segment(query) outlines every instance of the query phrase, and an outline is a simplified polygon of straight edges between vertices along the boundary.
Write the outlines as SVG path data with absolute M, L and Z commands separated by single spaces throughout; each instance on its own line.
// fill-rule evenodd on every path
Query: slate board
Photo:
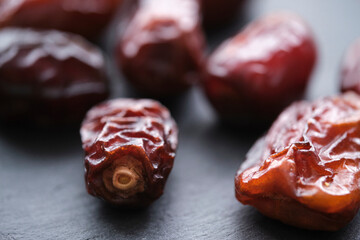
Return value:
M 251 207 L 242 205 L 236 201 L 234 194 L 233 177 L 249 148 L 262 133 L 229 128 L 221 125 L 200 90 L 195 88 L 186 94 L 170 102 L 163 102 L 170 108 L 180 127 L 180 145 L 173 170 L 168 181 L 164 195 L 149 208 L 135 211 L 120 211 L 88 195 L 85 190 L 83 175 L 83 155 L 78 128 L 38 130 L 21 127 L 0 126 L 0 239 L 170 239 L 360 239 L 360 219 L 358 215 L 346 228 L 334 233 L 307 231 L 287 226 L 263 216 Z M 239 16 L 238 22 L 229 28 L 210 34 L 210 46 L 214 47 L 225 38 L 236 32 L 247 22 L 266 13 L 276 10 L 287 9 L 299 13 L 310 23 L 316 34 L 320 51 L 320 58 L 307 97 L 311 99 L 336 93 L 338 89 L 339 63 L 347 46 L 360 35 L 360 2 L 355 0 L 338 1 L 332 0 L 250 0 L 243 15 Z M 114 97 L 135 96 L 112 68 Z M 114 31 L 110 32 L 104 42 L 108 44 Z M 111 57 L 111 46 L 105 47 Z

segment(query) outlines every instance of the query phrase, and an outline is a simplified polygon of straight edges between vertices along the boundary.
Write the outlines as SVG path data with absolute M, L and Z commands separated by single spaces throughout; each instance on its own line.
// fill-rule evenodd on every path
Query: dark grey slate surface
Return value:
M 165 103 L 172 111 L 180 127 L 180 144 L 173 171 L 169 177 L 164 196 L 146 210 L 130 211 L 122 211 L 115 209 L 88 195 L 85 190 L 83 175 L 83 154 L 77 128 L 39 131 L 26 128 L 19 128 L 0 126 L 0 239 L 241 239 L 360 239 L 360 217 L 356 217 L 353 222 L 340 231 L 333 233 L 306 231 L 287 226 L 262 216 L 250 207 L 241 205 L 234 197 L 233 177 L 249 148 L 261 133 L 228 128 L 220 125 L 200 90 L 196 89 L 174 101 Z M 223 39 L 235 32 L 246 22 L 271 11 L 283 9 L 291 10 L 300 14 L 311 24 L 317 37 L 320 51 L 320 59 L 308 93 L 309 99 L 336 93 L 338 86 L 339 64 L 345 49 L 354 39 L 360 36 L 360 29 L 357 25 L 360 21 L 360 2 L 356 0 L 337 1 L 333 0 L 250 0 L 245 15 L 239 18 L 238 24 L 210 35 L 212 48 Z M 113 82 L 114 96 L 132 96 L 122 81 L 114 77 Z

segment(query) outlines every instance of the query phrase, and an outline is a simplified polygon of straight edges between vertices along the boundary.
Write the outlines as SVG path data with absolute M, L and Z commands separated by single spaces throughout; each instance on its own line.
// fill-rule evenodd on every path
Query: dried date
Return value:
M 359 184 L 360 176 L 360 97 L 354 93 L 348 93 L 343 95 L 318 100 L 314 102 L 298 102 L 293 104 L 282 113 L 273 125 L 266 136 L 258 141 L 249 152 L 235 179 L 236 198 L 244 204 L 252 205 L 265 215 L 291 225 L 303 228 L 318 230 L 338 230 L 352 220 L 360 206 L 360 188 Z
M 200 0 L 203 19 L 203 25 L 208 29 L 216 29 L 224 26 L 230 23 L 236 19 L 236 17 L 245 1 L 246 0 L 228 0 L 224 1 L 216 0 Z
M 346 53 L 345 57 L 343 61 L 341 76 L 341 91 L 343 92 L 350 91 L 354 91 L 360 94 L 360 39 L 358 39 L 350 46 Z
M 28 27 L 46 29 L 56 29 L 76 33 L 88 37 L 94 37 L 101 32 L 111 19 L 117 8 L 122 2 L 122 0 L 89 0 L 85 1 L 81 0 L 2 0 L 0 3 L 0 27 L 12 26 L 13 27 Z
M 145 94 L 157 97 L 170 96 L 182 92 L 199 80 L 199 71 L 202 66 L 203 61 L 204 39 L 200 26 L 199 7 L 197 0 L 140 0 L 138 8 L 128 23 L 126 28 L 120 35 L 118 40 L 116 49 L 119 66 L 126 78 L 136 89 Z
M 251 122 L 273 120 L 282 109 L 303 95 L 316 60 L 316 48 L 311 31 L 301 18 L 289 13 L 276 13 L 260 19 L 252 23 L 236 36 L 224 42 L 209 58 L 204 73 L 203 87 L 210 101 L 221 117 L 225 119 L 236 119 L 236 121 Z
M 81 127 L 81 133 L 85 158 L 85 178 L 87 190 L 90 194 L 103 199 L 113 204 L 121 206 L 146 206 L 161 196 L 168 176 L 172 168 L 177 146 L 177 138 L 178 130 L 175 122 L 171 117 L 169 111 L 159 103 L 153 100 L 116 99 L 99 104 L 90 110 Z
M 8 28 L 0 31 L 0 117 L 7 120 L 32 120 L 39 123 L 65 123 L 80 122 L 89 108 L 107 97 L 108 93 L 108 86 L 105 68 L 105 60 L 100 50 L 80 37 L 70 34 L 54 31 L 38 31 L 27 29 Z

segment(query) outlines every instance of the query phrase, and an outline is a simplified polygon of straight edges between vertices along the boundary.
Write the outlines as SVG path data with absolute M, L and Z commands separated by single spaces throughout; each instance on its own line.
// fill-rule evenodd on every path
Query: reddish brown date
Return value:
M 111 19 L 118 6 L 121 4 L 122 0 L 46 0 L 0 0 L 0 27 L 12 26 L 23 27 L 27 27 L 47 29 L 55 29 L 72 32 L 88 37 L 94 37 L 101 32 Z
M 198 0 L 201 4 L 202 13 L 204 26 L 208 29 L 213 29 L 222 27 L 230 23 L 236 19 L 236 17 L 245 1 L 246 0 Z
M 196 0 L 140 0 L 138 8 L 120 37 L 117 44 L 117 56 L 119 65 L 128 81 L 139 91 L 148 95 L 157 97 L 170 96 L 182 92 L 199 80 L 199 70 L 202 66 L 204 45 L 204 38 L 200 27 L 199 10 L 199 6 Z
M 113 204 L 121 206 L 146 206 L 161 196 L 168 176 L 172 168 L 178 141 L 177 137 L 178 133 L 177 127 L 168 110 L 156 101 L 150 100 L 117 99 L 106 102 L 92 108 L 88 113 L 82 125 L 81 133 L 85 155 L 85 178 L 87 190 L 90 194 L 105 200 Z
M 208 98 L 221 116 L 226 119 L 235 119 L 239 121 L 249 122 L 271 120 L 286 106 L 303 95 L 316 60 L 316 49 L 312 34 L 304 21 L 297 16 L 286 13 L 276 13 L 260 19 L 252 23 L 236 36 L 222 44 L 209 58 L 205 69 L 203 85 Z
M 298 102 L 293 104 L 282 113 L 273 125 L 266 136 L 258 141 L 248 154 L 235 179 L 236 198 L 242 203 L 252 205 L 264 214 L 288 224 L 303 228 L 318 230 L 338 230 L 352 220 L 360 206 L 360 102 L 360 97 L 354 93 L 348 93 L 344 95 L 318 100 L 312 103 L 308 102 Z
M 354 91 L 360 94 L 360 38 L 359 38 L 351 45 L 347 51 L 347 52 L 343 61 L 342 67 L 341 78 L 341 91 L 343 92 L 350 91 Z
M 100 50 L 80 37 L 55 31 L 36 31 L 28 29 L 22 29 L 9 28 L 0 31 L 0 117 L 9 120 L 33 120 L 40 123 L 63 123 L 80 122 L 89 108 L 107 97 L 108 90 L 104 58 Z

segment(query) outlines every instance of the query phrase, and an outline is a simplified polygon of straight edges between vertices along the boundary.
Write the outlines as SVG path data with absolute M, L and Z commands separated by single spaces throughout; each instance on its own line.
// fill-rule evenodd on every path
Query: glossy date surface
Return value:
M 170 96 L 184 91 L 199 80 L 199 71 L 203 63 L 204 37 L 201 30 L 199 12 L 199 3 L 195 0 L 140 0 L 136 11 L 131 18 L 124 31 L 120 35 L 117 45 L 117 57 L 119 66 L 128 81 L 138 90 L 146 95 L 157 97 Z
M 318 100 L 314 102 L 297 102 L 288 107 L 278 118 L 265 137 L 261 138 L 249 152 L 235 179 L 236 198 L 244 204 L 252 205 L 264 214 L 288 224 L 303 228 L 318 230 L 338 230 L 352 220 L 358 211 L 360 204 L 360 111 L 360 96 L 353 93 L 348 93 L 343 95 Z
M 302 97 L 306 88 L 311 73 L 314 67 L 317 55 L 316 48 L 311 30 L 301 18 L 293 14 L 287 13 L 274 13 L 250 24 L 236 36 L 226 41 L 209 57 L 204 73 L 203 87 L 210 101 L 221 117 L 225 119 L 236 119 L 236 121 L 251 122 L 269 120 L 273 120 L 281 110 L 295 100 Z
M 8 120 L 32 120 L 39 123 L 63 123 L 80 122 L 89 108 L 106 98 L 108 94 L 108 86 L 105 67 L 105 60 L 100 50 L 80 37 L 56 31 L 38 31 L 27 29 L 8 28 L 0 31 L 0 118 Z
M 350 91 L 354 91 L 360 94 L 360 38 L 359 38 L 350 46 L 346 53 L 342 64 L 341 79 L 341 91 L 343 92 Z
M 85 178 L 87 190 L 90 194 L 105 200 L 113 204 L 121 206 L 146 206 L 161 196 L 168 176 L 172 168 L 178 141 L 178 132 L 176 123 L 171 117 L 169 111 L 159 103 L 153 100 L 115 99 L 103 103 L 96 106 L 89 111 L 82 125 L 81 132 L 83 147 L 85 154 Z
M 18 27 L 26 27 L 46 29 L 55 29 L 72 32 L 88 37 L 94 37 L 103 30 L 111 19 L 117 8 L 122 2 L 122 0 L 45 0 L 2 0 L 0 3 L 0 27 L 5 27 L 9 26 Z

